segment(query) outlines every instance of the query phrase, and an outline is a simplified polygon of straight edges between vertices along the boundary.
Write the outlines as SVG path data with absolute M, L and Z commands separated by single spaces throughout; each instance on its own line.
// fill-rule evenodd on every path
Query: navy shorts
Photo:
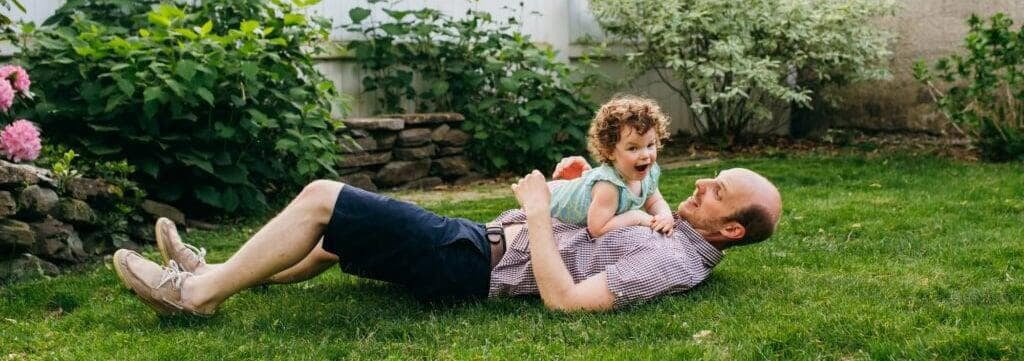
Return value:
M 323 249 L 340 257 L 340 267 L 343 272 L 361 277 L 395 283 L 408 287 L 416 297 L 424 301 L 463 300 L 483 298 L 487 296 L 490 278 L 490 246 L 486 239 L 484 226 L 469 220 L 439 216 L 416 205 L 366 191 L 346 184 L 339 195 L 324 236 Z

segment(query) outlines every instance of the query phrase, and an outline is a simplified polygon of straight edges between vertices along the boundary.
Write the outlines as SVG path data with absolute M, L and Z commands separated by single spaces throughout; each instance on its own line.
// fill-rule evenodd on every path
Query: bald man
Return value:
M 172 222 L 161 218 L 156 225 L 157 242 L 165 267 L 129 250 L 119 250 L 114 257 L 114 267 L 121 281 L 158 314 L 212 315 L 230 296 L 258 284 L 299 282 L 314 277 L 334 265 L 352 275 L 401 284 L 422 300 L 466 300 L 531 294 L 539 295 L 548 309 L 564 311 L 604 311 L 687 290 L 704 281 L 722 258 L 724 248 L 762 241 L 773 233 L 782 210 L 780 193 L 767 179 L 748 169 L 729 169 L 712 178 L 697 180 L 693 195 L 679 204 L 673 231 L 668 235 L 652 231 L 639 213 L 636 225 L 617 229 L 594 240 L 583 226 L 562 223 L 550 217 L 550 191 L 543 175 L 536 170 L 511 186 L 521 208 L 505 212 L 487 224 L 440 216 L 413 205 L 333 181 L 319 180 L 308 185 L 288 206 L 262 228 L 223 264 L 206 264 L 203 251 L 182 242 Z M 553 174 L 558 178 L 568 168 L 589 168 L 581 157 L 563 159 Z

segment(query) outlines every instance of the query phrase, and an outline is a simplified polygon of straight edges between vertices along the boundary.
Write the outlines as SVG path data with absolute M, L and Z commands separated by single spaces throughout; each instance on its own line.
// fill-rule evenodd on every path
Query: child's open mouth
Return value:
M 633 168 L 638 172 L 643 172 L 651 165 L 649 164 L 646 164 L 642 165 L 638 165 Z

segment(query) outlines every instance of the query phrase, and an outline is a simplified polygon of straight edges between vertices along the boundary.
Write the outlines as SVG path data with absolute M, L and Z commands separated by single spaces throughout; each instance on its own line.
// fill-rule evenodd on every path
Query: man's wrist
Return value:
M 546 217 L 550 217 L 550 206 L 546 207 L 529 207 L 524 210 L 525 215 L 529 218 L 542 216 Z

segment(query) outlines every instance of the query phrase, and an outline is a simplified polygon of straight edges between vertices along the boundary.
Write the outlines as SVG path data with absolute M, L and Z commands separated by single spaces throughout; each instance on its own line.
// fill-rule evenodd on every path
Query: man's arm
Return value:
M 608 288 L 606 276 L 603 272 L 578 283 L 574 282 L 558 252 L 554 239 L 550 211 L 550 192 L 542 174 L 535 170 L 512 186 L 514 192 L 527 217 L 527 228 L 529 232 L 529 248 L 534 274 L 542 300 L 549 309 L 561 311 L 603 311 L 612 309 L 615 297 Z

